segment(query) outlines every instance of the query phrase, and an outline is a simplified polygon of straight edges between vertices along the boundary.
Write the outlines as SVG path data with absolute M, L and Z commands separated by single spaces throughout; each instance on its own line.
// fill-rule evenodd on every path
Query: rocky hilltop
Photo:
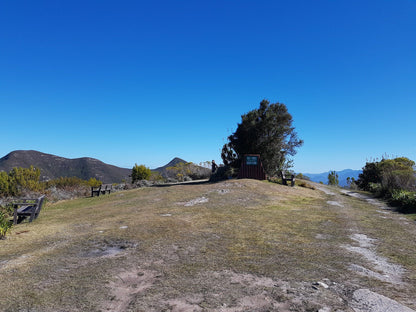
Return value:
M 189 169 L 191 173 L 189 175 L 193 180 L 198 179 L 208 178 L 210 176 L 211 170 L 207 168 L 197 165 L 188 162 L 180 158 L 175 157 L 175 158 L 170 161 L 169 163 L 164 166 L 156 168 L 157 169 L 151 170 L 154 171 L 159 172 L 163 177 L 168 178 L 175 178 L 176 173 L 173 171 L 168 169 L 168 168 L 173 167 L 181 163 L 186 164 L 187 168 L 188 169 Z

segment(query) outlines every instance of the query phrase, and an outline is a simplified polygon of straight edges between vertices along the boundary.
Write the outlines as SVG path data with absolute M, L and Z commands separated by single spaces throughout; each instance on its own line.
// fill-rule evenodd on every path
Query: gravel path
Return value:
M 375 245 L 377 239 L 369 237 L 366 234 L 358 233 L 359 228 L 355 228 L 351 230 L 355 232 L 349 237 L 359 245 L 357 246 L 347 245 L 341 246 L 350 252 L 359 254 L 366 262 L 371 263 L 371 268 L 365 267 L 359 263 L 350 263 L 350 269 L 361 275 L 376 279 L 393 285 L 406 286 L 402 279 L 406 271 L 399 265 L 391 263 L 385 258 L 379 255 Z M 353 292 L 352 300 L 349 302 L 349 306 L 356 312 L 416 312 L 416 311 L 405 306 L 392 299 L 377 293 L 368 289 L 363 289 L 359 288 Z M 388 214 L 391 209 L 383 202 L 366 195 L 352 191 L 343 189 L 336 189 L 322 185 L 316 186 L 319 190 L 332 197 L 327 203 L 345 210 L 345 206 L 342 202 L 342 198 L 339 194 L 350 196 L 359 199 L 363 200 L 379 208 L 378 212 Z

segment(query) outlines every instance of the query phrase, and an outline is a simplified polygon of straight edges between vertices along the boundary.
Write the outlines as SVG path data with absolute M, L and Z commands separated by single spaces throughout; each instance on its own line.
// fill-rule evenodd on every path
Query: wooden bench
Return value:
M 21 198 L 19 202 L 13 204 L 14 206 L 14 210 L 13 223 L 16 224 L 21 222 L 24 218 L 29 217 L 29 222 L 31 222 L 39 216 L 45 197 L 44 195 L 38 198 L 34 199 L 32 199 L 28 198 L 22 199 Z
M 285 174 L 283 171 L 281 172 L 282 180 L 283 185 L 288 185 L 289 180 L 290 182 L 291 187 L 295 186 L 295 175 L 293 174 L 291 174 L 290 178 L 285 176 Z
M 106 193 L 110 194 L 112 189 L 112 184 L 103 184 L 98 187 L 91 187 L 91 197 L 103 195 L 108 194 Z

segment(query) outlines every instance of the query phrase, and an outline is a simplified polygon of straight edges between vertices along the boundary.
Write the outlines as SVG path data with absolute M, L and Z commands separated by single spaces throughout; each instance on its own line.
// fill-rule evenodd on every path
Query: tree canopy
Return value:
M 260 154 L 265 171 L 269 175 L 274 175 L 281 170 L 289 169 L 292 165 L 292 160 L 288 157 L 296 155 L 296 149 L 303 144 L 303 140 L 298 139 L 295 129 L 292 125 L 293 120 L 286 107 L 283 103 L 275 103 L 271 104 L 267 99 L 260 102 L 260 107 L 249 112 L 241 116 L 242 120 L 239 124 L 235 132 L 228 137 L 228 142 L 223 146 L 221 156 L 225 165 L 239 168 L 243 154 Z

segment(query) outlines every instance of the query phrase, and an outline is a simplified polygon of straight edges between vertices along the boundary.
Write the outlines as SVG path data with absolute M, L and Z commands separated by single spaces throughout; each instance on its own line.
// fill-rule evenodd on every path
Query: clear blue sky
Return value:
M 403 156 L 416 160 L 416 0 L 366 0 L 268 1 L 84 1 L 1 0 L 0 5 L 0 111 L 1 121 L 0 158 L 17 149 L 32 149 L 69 158 L 92 157 L 114 165 L 130 168 L 136 163 L 153 168 L 164 165 L 175 156 L 197 163 L 214 159 L 220 163 L 220 150 L 241 119 L 241 115 L 257 107 L 262 99 L 286 104 L 293 117 L 298 136 L 305 141 L 294 159 L 296 172 L 316 173 L 330 170 L 361 169 L 368 159 L 384 155 Z

